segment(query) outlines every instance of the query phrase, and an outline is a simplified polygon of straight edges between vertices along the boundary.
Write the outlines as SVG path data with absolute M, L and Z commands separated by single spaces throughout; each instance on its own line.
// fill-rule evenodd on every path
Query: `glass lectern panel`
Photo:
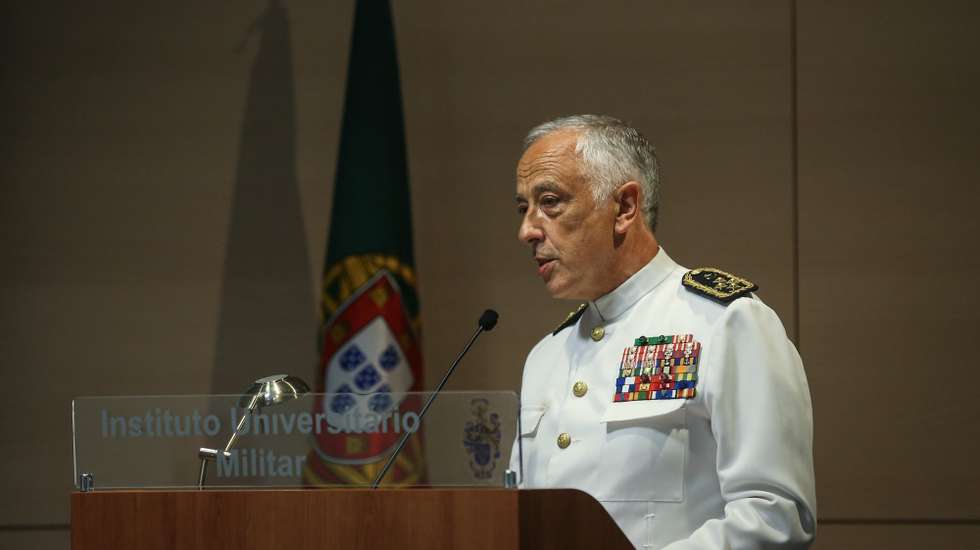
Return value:
M 371 486 L 404 436 L 404 445 L 381 481 L 381 486 L 504 486 L 514 478 L 507 475 L 518 428 L 519 400 L 514 392 L 443 392 L 434 400 L 421 422 L 419 417 L 430 393 L 312 394 L 267 406 L 248 397 L 225 395 L 174 396 L 88 397 L 73 400 L 74 464 L 75 484 L 84 490 L 90 481 L 96 489 L 125 488 L 268 487 Z

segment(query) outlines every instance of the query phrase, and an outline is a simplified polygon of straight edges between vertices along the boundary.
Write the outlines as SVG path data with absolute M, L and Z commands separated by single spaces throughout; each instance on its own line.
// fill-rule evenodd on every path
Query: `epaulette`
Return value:
M 587 309 L 587 304 L 583 303 L 574 311 L 570 312 L 564 321 L 553 331 L 552 335 L 555 335 L 562 330 L 572 325 L 574 325 Z
M 726 305 L 740 297 L 745 296 L 759 288 L 756 284 L 748 280 L 711 267 L 702 267 L 686 272 L 681 283 L 689 290 Z

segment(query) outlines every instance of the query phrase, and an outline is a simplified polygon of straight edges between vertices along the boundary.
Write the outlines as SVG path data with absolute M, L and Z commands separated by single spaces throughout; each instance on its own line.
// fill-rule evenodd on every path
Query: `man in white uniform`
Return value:
M 513 453 L 511 469 L 523 471 L 523 488 L 565 487 L 582 489 L 599 500 L 636 547 L 676 549 L 807 548 L 815 536 L 816 507 L 812 453 L 812 416 L 809 392 L 801 360 L 775 313 L 751 293 L 757 287 L 747 280 L 708 267 L 689 271 L 674 262 L 655 239 L 660 185 L 654 148 L 634 129 L 611 117 L 587 115 L 562 118 L 539 126 L 529 133 L 517 170 L 517 203 L 521 219 L 519 239 L 530 246 L 540 275 L 552 297 L 587 301 L 551 334 L 535 345 L 527 359 L 521 385 L 521 453 Z

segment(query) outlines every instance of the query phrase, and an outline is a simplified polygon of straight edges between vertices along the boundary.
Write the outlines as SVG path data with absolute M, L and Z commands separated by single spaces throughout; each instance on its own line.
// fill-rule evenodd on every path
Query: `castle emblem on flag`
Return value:
M 489 404 L 487 399 L 480 398 L 471 400 L 473 419 L 465 423 L 463 445 L 469 455 L 469 465 L 473 474 L 476 479 L 488 479 L 492 478 L 497 462 L 501 455 L 500 446 L 502 437 L 499 416 L 496 412 L 488 412 Z
M 635 339 L 633 346 L 624 349 L 621 359 L 613 402 L 624 402 L 648 400 L 687 399 L 695 397 L 701 346 L 690 333 L 686 335 L 656 336 L 652 337 L 642 336 Z

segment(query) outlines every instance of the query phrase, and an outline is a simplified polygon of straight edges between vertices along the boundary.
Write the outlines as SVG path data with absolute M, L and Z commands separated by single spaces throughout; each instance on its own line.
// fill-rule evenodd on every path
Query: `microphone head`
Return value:
M 480 318 L 478 322 L 479 326 L 485 331 L 490 331 L 495 327 L 498 320 L 498 313 L 491 309 L 489 309 L 484 311 Z

